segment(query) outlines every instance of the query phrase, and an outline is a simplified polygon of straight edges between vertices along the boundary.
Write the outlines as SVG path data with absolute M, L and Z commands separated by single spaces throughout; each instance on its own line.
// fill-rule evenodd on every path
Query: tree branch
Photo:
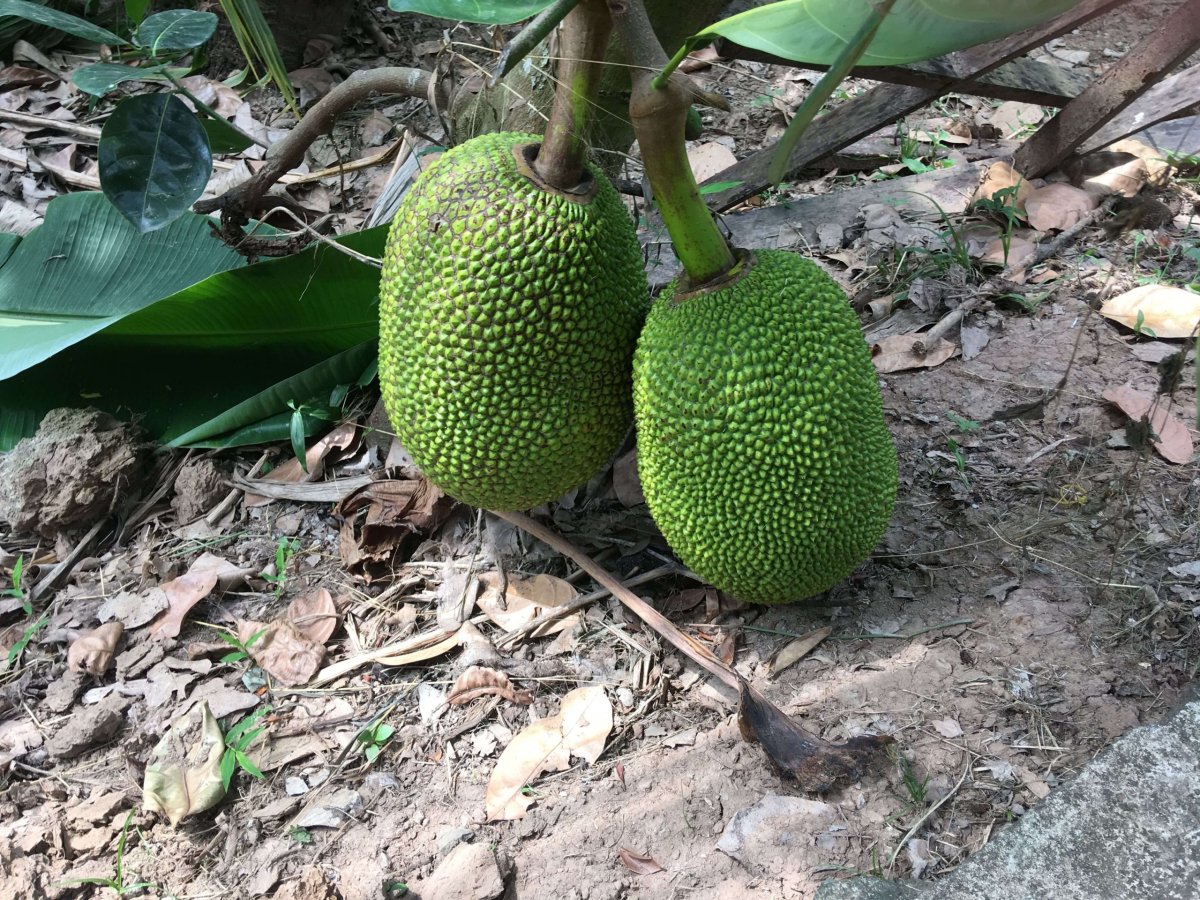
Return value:
M 195 212 L 205 214 L 221 210 L 224 230 L 244 225 L 254 210 L 262 208 L 262 198 L 281 176 L 302 162 L 306 151 L 318 137 L 331 131 L 338 116 L 372 94 L 429 98 L 441 105 L 444 99 L 431 73 L 420 69 L 400 67 L 386 67 L 365 71 L 357 71 L 333 89 L 310 109 L 292 131 L 269 148 L 265 158 L 265 164 L 255 175 L 216 198 L 194 203 Z

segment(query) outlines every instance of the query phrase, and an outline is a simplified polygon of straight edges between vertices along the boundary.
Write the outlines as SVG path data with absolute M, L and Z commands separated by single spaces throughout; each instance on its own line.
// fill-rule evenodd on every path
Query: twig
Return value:
M 210 526 L 215 526 L 233 507 L 244 492 L 242 488 L 235 488 L 228 492 L 224 499 L 205 516 L 205 522 Z M 267 451 L 262 454 L 258 460 L 247 473 L 246 480 L 251 479 L 265 465 L 269 458 L 271 452 Z
M 498 511 L 492 510 L 494 514 L 531 534 L 571 560 L 587 572 L 590 576 L 676 648 L 734 690 L 741 690 L 741 682 L 736 673 L 705 647 L 685 634 L 655 609 L 627 588 L 611 574 L 564 538 L 522 513 Z
M 1017 272 L 1035 266 L 1061 251 L 1065 247 L 1076 240 L 1081 233 L 1109 212 L 1119 196 L 1115 194 L 1105 199 L 1097 208 L 1055 237 L 1036 246 L 1033 256 L 1018 266 L 1008 265 L 1002 272 L 986 281 L 976 289 L 974 295 L 946 315 L 913 343 L 913 352 L 923 356 L 964 319 L 965 315 L 975 310 L 994 294 L 999 293 L 1005 285 Z
M 596 601 L 612 595 L 608 589 L 603 588 L 580 596 L 559 607 L 548 608 L 538 617 L 502 635 L 494 644 L 499 649 L 514 643 L 521 638 L 549 623 L 555 621 L 581 609 Z M 630 589 L 679 571 L 678 567 L 673 565 L 664 565 L 625 580 L 624 586 Z
M 104 518 L 99 521 L 79 540 L 66 558 L 46 574 L 31 588 L 28 598 L 31 603 L 48 590 L 53 589 L 62 582 L 88 550 L 92 543 L 108 523 L 108 519 Z
M 971 769 L 971 763 L 969 757 L 964 765 L 963 771 L 955 785 L 939 800 L 930 807 L 906 833 L 900 841 L 892 854 L 888 866 L 889 870 L 895 864 L 900 851 L 926 821 L 960 789 Z
M 97 127 L 78 124 L 30 114 L 0 109 L 0 121 L 9 122 L 13 124 L 53 130 L 92 141 L 98 141 L 102 130 Z
M 976 620 L 969 618 L 943 622 L 906 633 L 863 633 L 851 635 L 832 635 L 827 639 L 845 641 L 875 639 L 907 639 L 946 628 L 972 624 Z M 742 624 L 735 627 L 745 630 L 798 639 L 807 636 L 791 632 L 746 624 Z
M 366 71 L 357 71 L 318 101 L 286 136 L 271 146 L 265 157 L 265 164 L 254 176 L 215 199 L 198 201 L 193 207 L 197 212 L 206 214 L 220 210 L 224 221 L 241 226 L 249 219 L 249 210 L 254 209 L 259 200 L 282 175 L 300 163 L 306 151 L 318 137 L 329 132 L 338 116 L 372 94 L 399 95 L 421 98 L 434 95 L 439 103 L 444 102 L 430 72 L 418 69 L 402 67 L 385 67 Z

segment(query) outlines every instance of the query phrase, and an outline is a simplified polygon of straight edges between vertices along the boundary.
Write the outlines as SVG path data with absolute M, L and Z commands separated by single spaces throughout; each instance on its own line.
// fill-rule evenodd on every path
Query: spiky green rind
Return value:
M 379 373 L 385 405 L 397 436 L 429 479 L 452 496 L 479 507 L 523 510 L 549 501 L 586 482 L 611 457 L 631 425 L 631 358 L 649 300 L 641 253 L 630 216 L 613 187 L 596 168 L 590 171 L 600 189 L 586 203 L 539 187 L 521 173 L 513 148 L 540 139 L 529 134 L 499 133 L 476 138 L 446 152 L 411 188 L 392 223 L 382 271 Z
M 898 477 L 896 451 L 885 422 L 876 374 L 857 320 L 840 288 L 810 260 L 786 251 L 759 251 L 748 272 L 719 291 L 673 302 L 676 286 L 668 286 L 651 308 L 633 363 L 640 476 L 649 508 L 665 538 L 683 562 L 715 586 L 751 603 L 780 603 L 804 599 L 829 588 L 852 572 L 882 538 L 894 505 Z

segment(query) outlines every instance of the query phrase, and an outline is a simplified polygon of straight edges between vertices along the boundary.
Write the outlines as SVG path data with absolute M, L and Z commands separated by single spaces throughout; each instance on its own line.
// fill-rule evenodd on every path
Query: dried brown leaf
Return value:
M 344 564 L 351 573 L 368 581 L 376 574 L 391 573 L 423 537 L 439 528 L 457 502 L 419 475 L 412 478 L 391 478 L 372 482 L 344 498 L 335 509 L 335 514 L 343 519 L 339 540 L 339 551 Z
M 317 481 L 323 473 L 326 458 L 334 452 L 348 450 L 357 439 L 358 429 L 356 423 L 342 423 L 308 448 L 305 454 L 306 471 L 297 458 L 289 459 L 264 476 L 261 480 L 282 483 L 303 483 Z M 247 493 L 243 501 L 247 507 L 257 507 L 271 502 L 269 498 L 257 494 Z
M 941 338 L 922 356 L 915 351 L 914 346 L 918 340 L 924 340 L 924 335 L 918 331 L 913 333 L 891 335 L 872 345 L 872 356 L 877 372 L 888 373 L 918 368 L 928 368 L 940 365 L 956 354 L 958 348 L 945 338 Z
M 151 625 L 150 634 L 162 638 L 173 638 L 179 635 L 185 617 L 191 608 L 219 587 L 222 591 L 245 581 L 251 570 L 245 570 L 211 553 L 205 553 L 194 561 L 185 574 L 161 585 L 160 589 L 167 595 L 168 607 Z
M 188 816 L 211 808 L 222 800 L 226 792 L 220 772 L 220 762 L 225 748 L 224 737 L 217 721 L 206 702 L 199 702 L 174 722 L 152 750 L 143 780 L 143 806 L 147 811 L 163 813 L 174 826 Z
M 1169 412 L 1169 401 L 1163 397 L 1155 397 L 1126 385 L 1116 388 L 1110 388 L 1103 393 L 1104 398 L 1118 407 L 1133 421 L 1141 421 L 1149 417 L 1150 427 L 1155 436 L 1153 443 L 1154 449 L 1167 461 L 1177 464 L 1185 464 L 1191 461 L 1194 450 L 1193 442 L 1185 424 Z
M 1030 126 L 1040 123 L 1046 115 L 1045 111 L 1040 105 L 1018 101 L 1006 101 L 992 111 L 988 117 L 991 124 L 1000 130 L 1002 138 L 1011 138 L 1021 133 Z
M 618 500 L 624 507 L 629 508 L 644 504 L 645 500 L 640 481 L 637 462 L 637 452 L 636 448 L 616 459 L 613 469 L 613 480 L 614 492 Z
M 532 693 L 515 688 L 506 674 L 484 666 L 471 666 L 457 678 L 448 695 L 446 702 L 451 705 L 462 705 L 484 695 L 497 695 L 514 703 L 528 705 L 533 701 Z
M 832 627 L 823 627 L 809 632 L 801 637 L 789 641 L 773 654 L 768 662 L 768 672 L 771 677 L 776 676 L 805 657 L 832 633 Z
M 1134 288 L 1104 302 L 1100 310 L 1102 315 L 1131 329 L 1137 327 L 1140 312 L 1142 327 L 1151 330 L 1158 339 L 1188 338 L 1193 335 L 1200 324 L 1200 295 L 1178 287 L 1160 284 L 1148 284 Z
M 75 671 L 85 671 L 96 677 L 102 676 L 110 666 L 116 653 L 116 647 L 124 630 L 123 624 L 119 622 L 111 622 L 100 626 L 73 641 L 68 649 L 67 662 L 68 669 Z
M 722 60 L 715 47 L 710 46 L 689 53 L 680 64 L 678 68 L 681 73 L 687 74 L 710 69 L 713 63 Z
M 688 151 L 687 156 L 697 182 L 701 183 L 735 165 L 737 160 L 732 151 L 726 145 L 713 141 L 698 144 Z
M 1098 206 L 1097 200 L 1088 192 L 1065 183 L 1053 183 L 1037 189 L 1030 193 L 1026 199 L 1025 206 L 1030 226 L 1038 231 L 1065 230 L 1076 224 Z
M 516 735 L 502 753 L 490 778 L 486 796 L 487 815 L 489 820 L 504 820 L 522 818 L 535 799 L 524 794 L 523 789 L 545 771 L 561 771 L 569 766 L 572 753 L 593 764 L 602 752 L 613 724 L 612 708 L 601 686 L 576 688 L 564 697 L 559 714 L 533 723 Z
M 989 167 L 982 182 L 971 199 L 971 203 L 981 200 L 992 200 L 998 192 L 1015 186 L 1017 190 L 1016 197 L 1016 208 L 1023 212 L 1025 200 L 1034 189 L 1028 181 L 1007 162 L 1002 161 L 993 164 Z
M 623 847 L 618 850 L 618 859 L 625 867 L 636 874 L 647 875 L 665 871 L 665 868 L 649 855 L 638 853 Z
M 239 620 L 237 624 L 238 638 L 248 650 L 250 655 L 261 668 L 283 684 L 292 685 L 307 684 L 319 669 L 324 658 L 325 650 L 323 643 L 317 643 L 306 636 L 290 620 L 279 620 L 269 623 L 263 623 L 250 620 Z
M 293 600 L 288 609 L 287 617 L 298 631 L 314 643 L 322 645 L 332 636 L 339 623 L 338 611 L 330 592 L 324 588 L 320 588 L 316 593 Z
M 478 576 L 485 589 L 477 599 L 477 605 L 491 621 L 508 631 L 513 631 L 538 617 L 544 610 L 561 606 L 576 598 L 578 593 L 574 586 L 562 579 L 546 574 L 528 576 L 510 573 L 506 584 L 499 572 L 488 572 Z M 532 637 L 540 637 L 573 628 L 581 622 L 581 614 L 575 613 L 539 627 L 532 632 Z

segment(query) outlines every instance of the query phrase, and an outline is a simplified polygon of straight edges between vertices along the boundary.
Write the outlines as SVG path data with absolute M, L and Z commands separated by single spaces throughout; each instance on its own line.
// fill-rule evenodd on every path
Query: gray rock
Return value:
M 1087 765 L 1079 775 L 943 879 L 921 884 L 865 879 L 826 882 L 817 893 L 817 900 L 893 900 L 920 896 L 924 900 L 1182 900 L 1200 897 L 1200 716 L 1200 701 L 1193 701 L 1164 725 L 1136 728 L 1114 743 L 1109 750 Z
M 444 857 L 461 844 L 471 842 L 474 838 L 474 833 L 471 829 L 460 827 L 449 826 L 439 830 L 437 840 L 437 848 L 439 857 Z
M 90 749 L 111 740 L 119 731 L 124 721 L 124 711 L 131 704 L 131 700 L 118 694 L 112 694 L 96 705 L 79 709 L 50 735 L 46 742 L 46 748 L 51 757 L 62 760 L 75 758 Z
M 796 846 L 809 846 L 838 819 L 837 809 L 826 803 L 800 797 L 768 794 L 753 806 L 740 810 L 731 818 L 717 844 L 717 848 L 753 870 L 766 871 L 776 867 L 788 857 L 794 855 Z
M 488 846 L 481 844 L 463 844 L 458 845 L 450 854 L 443 859 L 428 879 L 415 887 L 415 893 L 423 900 L 493 900 L 504 892 L 504 879 L 495 855 Z

